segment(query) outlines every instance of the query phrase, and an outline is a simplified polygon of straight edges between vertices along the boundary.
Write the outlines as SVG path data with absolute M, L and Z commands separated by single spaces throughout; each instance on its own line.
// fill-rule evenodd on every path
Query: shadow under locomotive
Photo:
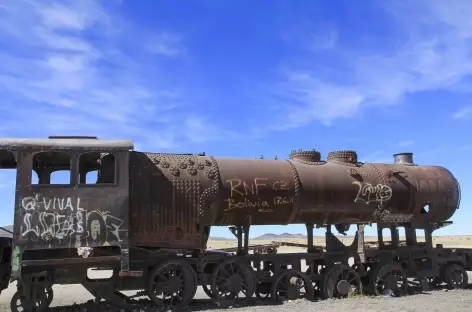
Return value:
M 13 238 L 2 243 L 2 275 L 18 283 L 18 289 L 11 301 L 11 311 L 45 311 L 51 303 L 53 296 L 52 285 L 81 284 L 99 301 L 104 300 L 122 309 L 134 309 L 133 298 L 123 295 L 122 291 L 139 290 L 139 296 L 147 296 L 153 305 L 178 308 L 191 304 L 200 285 L 215 305 L 221 307 L 249 304 L 255 300 L 259 304 L 271 304 L 295 299 L 318 300 L 349 297 L 363 294 L 378 295 L 389 293 L 400 296 L 412 293 L 415 288 L 407 279 L 415 279 L 424 291 L 431 285 L 446 284 L 448 288 L 465 288 L 468 284 L 467 270 L 472 270 L 472 250 L 433 246 L 432 233 L 439 228 L 452 224 L 448 220 L 460 204 L 459 184 L 445 168 L 415 165 L 409 153 L 396 155 L 394 164 L 364 164 L 357 161 L 357 154 L 352 151 L 330 152 L 327 161 L 321 161 L 318 151 L 293 152 L 288 160 L 214 158 L 208 155 L 145 153 L 133 151 L 133 143 L 127 140 L 102 140 L 80 137 L 52 137 L 48 139 L 0 139 L 0 166 L 17 170 Z M 305 223 L 307 231 L 306 253 L 277 253 L 277 246 L 255 247 L 249 245 L 249 232 L 252 225 Z M 239 242 L 234 251 L 206 249 L 211 226 L 228 226 Z M 347 247 L 332 232 L 332 227 L 344 234 L 352 225 L 358 226 L 353 243 Z M 364 227 L 372 223 L 377 223 L 378 239 L 375 245 L 364 242 Z M 113 274 L 106 278 L 92 278 L 87 274 L 90 268 L 112 269 Z M 324 246 L 315 246 L 313 236 L 314 227 L 326 229 Z M 59 171 L 67 172 L 67 179 L 54 185 L 52 176 Z M 416 230 L 424 230 L 425 242 L 418 242 Z M 400 241 L 399 228 L 405 229 L 405 241 Z M 389 230 L 390 242 L 385 241 L 383 230 Z M 97 171 L 97 177 L 89 181 L 88 174 Z

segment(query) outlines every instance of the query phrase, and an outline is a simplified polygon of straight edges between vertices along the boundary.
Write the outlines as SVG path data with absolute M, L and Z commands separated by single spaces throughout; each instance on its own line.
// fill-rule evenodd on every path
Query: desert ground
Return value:
M 451 291 L 435 290 L 420 294 L 398 298 L 388 297 L 362 297 L 339 300 L 328 300 L 317 302 L 311 302 L 304 300 L 298 300 L 284 303 L 283 305 L 267 306 L 233 307 L 240 311 L 283 311 L 289 309 L 296 311 L 330 311 L 334 312 L 359 310 L 363 312 L 384 311 L 393 311 L 397 312 L 406 311 L 441 311 L 470 312 L 472 304 L 472 290 L 457 290 Z M 103 306 L 99 308 L 92 307 L 88 301 L 94 298 L 80 285 L 54 285 L 55 296 L 51 306 L 51 311 L 120 311 L 119 309 Z M 446 247 L 472 247 L 472 236 L 443 236 L 434 238 L 434 244 L 442 244 Z M 211 309 L 215 311 L 221 311 L 209 301 L 203 290 L 199 287 L 194 302 L 186 311 L 201 311 Z M 0 296 L 0 312 L 10 311 L 10 300 L 16 289 L 16 283 L 12 283 L 9 288 L 3 291 Z M 236 246 L 236 240 L 209 240 L 208 247 L 212 249 L 230 248 Z M 305 248 L 289 247 L 279 247 L 278 253 L 303 252 Z M 267 244 L 274 240 L 252 240 L 250 245 Z M 304 244 L 306 240 L 300 239 L 279 239 L 285 241 Z M 315 239 L 315 245 L 324 245 L 324 238 L 319 237 Z M 352 237 L 341 238 L 347 244 L 352 243 Z M 365 241 L 373 241 L 374 237 L 367 237 Z M 125 292 L 125 294 L 133 294 L 136 292 Z M 140 311 L 156 311 L 150 309 Z M 472 283 L 471 275 L 468 282 Z M 78 305 L 72 308 L 74 304 Z
M 459 235 L 455 236 L 437 236 L 433 237 L 433 244 L 442 244 L 446 247 L 454 247 L 459 248 L 468 247 L 472 247 L 472 236 L 462 236 Z M 296 243 L 301 244 L 306 244 L 306 238 L 276 238 L 274 239 L 266 239 L 262 240 L 256 239 L 250 241 L 250 245 L 268 244 L 274 241 L 279 241 Z M 229 248 L 237 246 L 237 240 L 227 240 L 220 239 L 216 240 L 209 240 L 208 244 L 208 248 L 212 249 Z M 351 236 L 346 236 L 336 235 L 346 246 L 352 243 L 354 238 Z M 324 246 L 325 242 L 324 237 L 314 237 L 314 245 Z M 365 242 L 375 242 L 378 237 L 370 236 L 365 236 Z M 292 249 L 288 247 L 280 247 L 279 252 L 287 252 Z M 417 236 L 418 242 L 424 241 L 424 237 Z M 400 241 L 406 239 L 402 236 L 400 236 Z M 385 237 L 384 240 L 389 241 L 390 237 Z M 302 251 L 305 250 L 301 248 L 296 251 Z

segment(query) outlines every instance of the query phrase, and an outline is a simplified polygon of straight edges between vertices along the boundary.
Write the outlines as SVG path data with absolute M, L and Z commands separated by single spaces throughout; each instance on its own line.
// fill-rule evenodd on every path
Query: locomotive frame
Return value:
M 131 308 L 133 301 L 119 291 L 138 290 L 137 296 L 146 295 L 157 305 L 183 306 L 191 302 L 198 286 L 202 286 L 206 294 L 221 306 L 228 306 L 253 300 L 253 294 L 260 302 L 302 298 L 309 299 L 340 298 L 357 293 L 381 294 L 386 288 L 398 295 L 407 294 L 410 290 L 408 278 L 417 279 L 424 288 L 431 284 L 446 283 L 449 288 L 464 288 L 468 285 L 467 270 L 472 270 L 472 249 L 444 248 L 440 245 L 433 246 L 432 235 L 434 231 L 453 222 L 427 222 L 423 219 L 395 220 L 388 222 L 376 222 L 378 231 L 378 245 L 372 248 L 364 240 L 364 228 L 367 223 L 358 222 L 354 241 L 347 247 L 332 232 L 332 225 L 342 234 L 348 229 L 345 224 L 307 224 L 307 252 L 286 254 L 266 253 L 250 253 L 249 236 L 251 218 L 239 218 L 230 229 L 238 240 L 238 248 L 234 253 L 205 249 L 210 232 L 211 222 L 195 224 L 203 215 L 199 210 L 186 215 L 189 205 L 197 206 L 195 202 L 210 195 L 216 174 L 214 157 L 202 155 L 210 168 L 205 173 L 211 180 L 206 194 L 199 194 L 197 182 L 166 184 L 162 182 L 162 175 L 143 153 L 133 153 L 133 143 L 128 140 L 99 140 L 94 137 L 50 137 L 46 139 L 0 139 L 0 168 L 17 169 L 13 238 L 0 240 L 2 254 L 0 268 L 2 278 L 0 288 L 5 289 L 8 285 L 4 280 L 18 281 L 18 289 L 12 299 L 12 312 L 20 305 L 27 311 L 41 311 L 48 307 L 53 297 L 52 284 L 82 284 L 97 300 L 104 299 L 125 309 Z M 154 204 L 173 208 L 155 219 L 146 201 L 139 198 L 139 194 L 151 197 Z M 113 274 L 109 279 L 90 279 L 86 270 L 97 267 L 112 268 Z M 69 183 L 51 185 L 51 174 L 58 170 L 70 170 Z M 315 227 L 326 227 L 326 246 L 313 246 L 313 231 Z M 99 172 L 96 183 L 87 184 L 87 173 L 95 170 Z M 188 202 L 179 201 L 178 195 L 189 191 L 193 193 Z M 417 242 L 416 229 L 425 230 L 425 242 Z M 391 243 L 386 243 L 382 234 L 383 228 L 391 231 Z M 144 225 L 132 221 L 136 214 L 150 222 Z M 400 242 L 398 228 L 405 228 L 406 242 Z M 169 242 L 158 238 L 164 234 L 178 239 Z M 158 197 L 164 193 L 172 194 L 171 201 Z M 31 183 L 34 170 L 38 176 L 38 183 Z M 159 194 L 153 194 L 152 186 L 160 188 Z M 152 228 L 164 230 L 148 232 Z M 180 167 L 191 173 L 190 168 Z M 163 292 L 169 296 L 160 298 Z M 131 168 L 138 163 L 140 168 Z

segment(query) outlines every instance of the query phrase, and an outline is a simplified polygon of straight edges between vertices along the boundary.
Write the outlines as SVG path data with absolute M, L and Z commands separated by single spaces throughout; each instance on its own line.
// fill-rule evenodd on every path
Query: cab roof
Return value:
M 99 139 L 96 137 L 72 136 L 51 136 L 47 138 L 0 138 L 0 150 L 4 150 L 15 151 L 28 149 L 41 150 L 50 149 L 57 150 L 88 150 L 92 149 L 107 150 L 134 150 L 134 145 L 132 141 L 127 139 Z
M 27 150 L 34 151 L 64 151 L 68 150 L 91 151 L 113 152 L 114 151 L 127 151 L 135 149 L 132 140 L 122 139 L 99 139 L 96 137 L 72 136 L 51 136 L 47 138 L 0 138 L 0 168 L 6 169 L 9 168 L 11 169 L 16 168 L 16 152 Z

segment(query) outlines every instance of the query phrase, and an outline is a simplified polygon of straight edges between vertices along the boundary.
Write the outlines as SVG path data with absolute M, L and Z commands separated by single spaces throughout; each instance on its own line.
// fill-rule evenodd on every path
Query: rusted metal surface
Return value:
M 138 246 L 187 248 L 192 249 L 200 248 L 202 234 L 198 227 L 198 220 L 205 218 L 203 211 L 199 211 L 200 202 L 205 195 L 205 187 L 212 184 L 205 176 L 203 171 L 210 166 L 198 162 L 198 157 L 193 155 L 175 155 L 143 153 L 133 152 L 130 158 L 130 168 L 131 186 L 130 190 L 131 238 L 132 244 Z
M 226 223 L 233 224 L 243 224 L 249 217 L 249 222 L 254 225 L 259 224 L 283 224 L 290 219 L 292 215 L 297 208 L 296 183 L 291 166 L 283 160 L 240 159 L 222 158 L 217 159 L 220 172 L 222 188 L 218 198 L 218 217 L 215 221 L 215 224 L 222 225 Z
M 329 153 L 328 162 L 321 162 L 315 153 L 298 153 L 290 160 L 242 159 L 218 158 L 217 162 L 219 167 L 222 187 L 218 196 L 218 213 L 214 225 L 241 224 L 249 218 L 252 225 L 267 224 L 313 223 L 318 225 L 348 223 L 381 222 L 409 222 L 413 220 L 427 222 L 444 221 L 450 218 L 458 206 L 460 197 L 458 183 L 449 171 L 444 168 L 436 166 L 423 166 L 408 164 L 386 164 L 358 163 L 356 152 L 348 151 Z
M 413 219 L 427 222 L 444 221 L 451 217 L 459 204 L 458 183 L 448 170 L 437 166 L 422 166 L 399 164 L 384 164 L 358 163 L 354 152 L 344 151 L 330 154 L 327 162 L 305 160 L 294 157 L 291 161 L 279 160 L 239 159 L 217 159 L 223 186 L 218 217 L 215 224 L 223 225 L 229 221 L 241 222 L 250 216 L 251 224 L 280 224 L 299 223 L 328 224 L 374 222 L 409 222 Z M 430 207 L 428 212 L 423 210 L 426 204 Z
M 319 153 L 315 151 L 298 151 L 292 153 L 289 160 L 217 158 L 187 154 L 156 154 L 133 152 L 131 159 L 131 196 L 132 234 L 133 243 L 138 245 L 191 247 L 198 248 L 205 245 L 204 228 L 213 225 L 256 225 L 310 223 L 319 225 L 382 222 L 405 223 L 414 220 L 418 223 L 444 221 L 450 218 L 459 204 L 459 184 L 448 170 L 437 166 L 420 166 L 413 163 L 411 154 L 398 154 L 393 158 L 397 163 L 387 164 L 359 163 L 355 151 L 337 151 L 329 153 L 327 161 L 322 161 Z

